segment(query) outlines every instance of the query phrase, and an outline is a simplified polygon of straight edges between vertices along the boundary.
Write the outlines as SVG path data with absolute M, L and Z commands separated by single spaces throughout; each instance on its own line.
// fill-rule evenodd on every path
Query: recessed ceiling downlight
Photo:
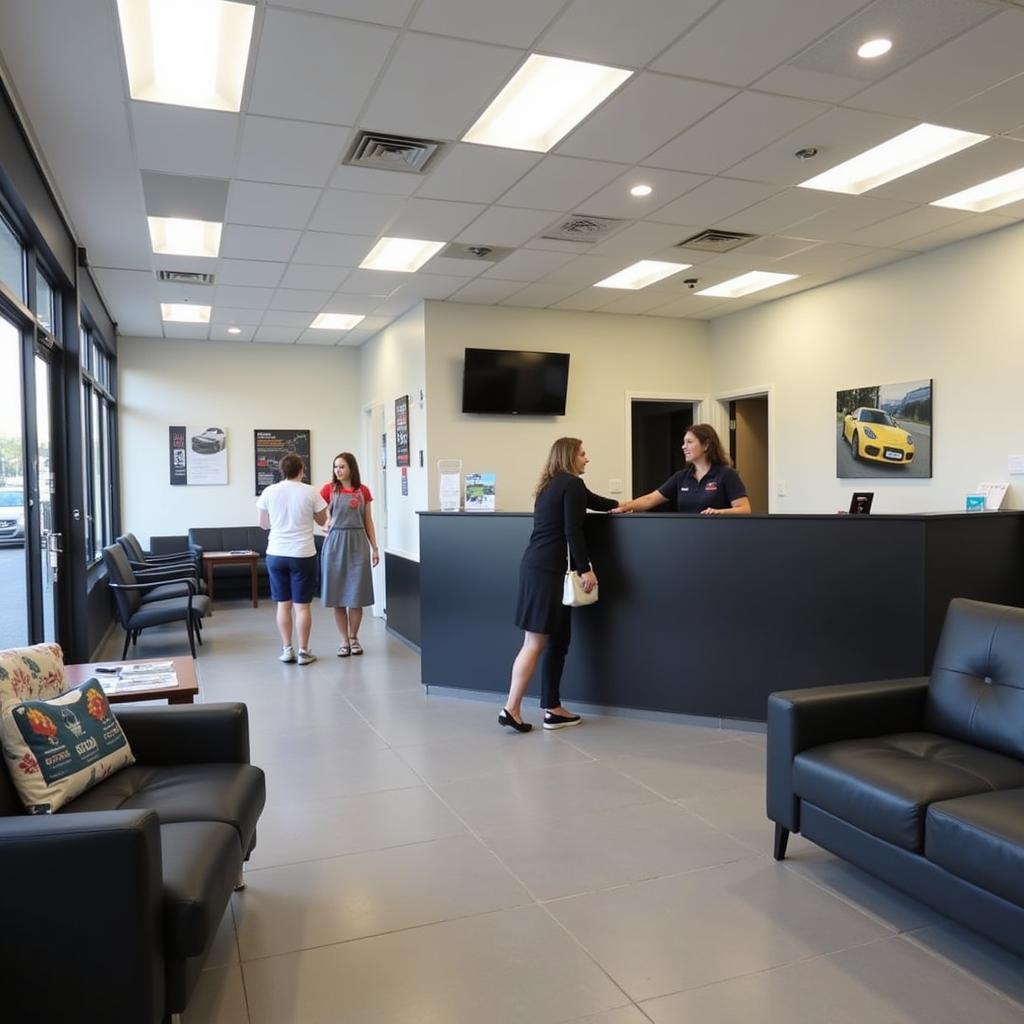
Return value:
M 888 53 L 892 47 L 892 40 L 880 37 L 867 41 L 860 46 L 857 51 L 857 55 L 863 59 L 873 59 Z
M 637 184 L 630 189 L 630 194 L 635 197 L 644 197 L 648 196 L 653 192 L 653 188 L 649 185 L 645 184 Z

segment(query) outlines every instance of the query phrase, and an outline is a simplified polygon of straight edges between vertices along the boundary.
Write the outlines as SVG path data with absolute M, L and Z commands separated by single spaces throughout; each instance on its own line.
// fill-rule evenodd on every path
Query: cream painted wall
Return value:
M 444 458 L 462 458 L 463 472 L 490 471 L 497 473 L 496 502 L 499 511 L 532 511 L 532 492 L 552 442 L 561 435 L 582 437 L 591 461 L 586 478 L 590 490 L 607 495 L 611 479 L 619 479 L 629 497 L 628 393 L 661 396 L 705 397 L 711 388 L 707 323 L 687 320 L 435 302 L 426 303 L 429 489 L 430 508 L 438 508 L 436 462 Z M 465 347 L 569 352 L 570 356 L 569 390 L 565 417 L 464 415 L 460 412 Z
M 121 338 L 118 342 L 120 448 L 123 526 L 145 541 L 152 535 L 180 535 L 193 526 L 232 526 L 256 524 L 254 481 L 254 429 L 309 428 L 311 432 L 311 475 L 317 485 L 330 479 L 332 458 L 340 448 L 358 451 L 361 435 L 358 392 L 359 351 L 353 348 Z M 168 466 L 168 427 L 174 424 L 216 426 L 226 429 L 228 444 L 228 484 L 224 486 L 170 486 Z
M 425 345 L 424 308 L 421 303 L 365 343 L 360 350 L 360 407 L 365 410 L 381 405 L 387 439 L 386 484 L 384 495 L 376 494 L 374 511 L 380 547 L 415 559 L 419 558 L 419 533 L 417 512 L 427 507 L 427 478 L 425 468 L 420 467 L 419 452 L 427 447 L 427 418 L 422 397 L 425 387 Z M 408 495 L 401 494 L 401 472 L 395 462 L 395 399 L 409 395 L 410 466 L 407 473 Z M 375 444 L 373 457 L 378 457 L 379 449 Z M 371 417 L 363 413 L 367 425 Z M 369 472 L 364 472 L 364 478 L 371 479 Z
M 1024 453 L 1024 295 L 1019 278 L 1024 260 L 1024 226 L 1015 226 L 711 322 L 712 374 L 716 393 L 772 386 L 774 488 L 785 485 L 785 497 L 772 494 L 772 512 L 830 512 L 847 507 L 853 490 L 874 490 L 876 513 L 962 510 L 965 494 L 982 481 L 1009 481 L 1012 485 L 1003 508 L 1024 508 L 1024 477 L 1007 475 L 1007 455 Z M 933 479 L 903 482 L 893 473 L 885 479 L 837 480 L 835 466 L 835 392 L 852 387 L 933 377 Z

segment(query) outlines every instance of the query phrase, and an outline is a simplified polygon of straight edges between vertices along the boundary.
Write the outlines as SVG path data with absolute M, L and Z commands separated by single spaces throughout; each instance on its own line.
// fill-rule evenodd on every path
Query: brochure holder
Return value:
M 439 490 L 440 510 L 444 512 L 456 512 L 460 510 L 460 504 L 462 488 L 462 460 L 443 459 L 438 461 Z

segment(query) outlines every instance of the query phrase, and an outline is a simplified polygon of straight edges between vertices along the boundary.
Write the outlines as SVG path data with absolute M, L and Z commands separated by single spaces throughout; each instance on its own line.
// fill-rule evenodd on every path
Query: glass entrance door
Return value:
M 51 369 L 49 362 L 39 354 L 35 359 L 35 409 L 36 431 L 35 474 L 38 511 L 39 551 L 39 577 L 42 608 L 43 641 L 56 641 L 56 585 L 60 568 L 61 536 L 56 530 L 54 516 L 56 507 L 55 478 L 53 467 L 51 399 L 52 392 Z
M 27 560 L 27 509 L 23 439 L 24 435 L 21 352 L 22 338 L 20 331 L 0 315 L 0 648 L 24 645 L 30 638 L 29 564 Z

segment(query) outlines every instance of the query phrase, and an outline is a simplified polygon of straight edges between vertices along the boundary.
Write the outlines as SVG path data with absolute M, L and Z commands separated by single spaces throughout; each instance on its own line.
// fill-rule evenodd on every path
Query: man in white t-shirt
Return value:
M 328 505 L 313 487 L 303 482 L 304 462 L 297 454 L 288 454 L 279 462 L 283 480 L 266 488 L 255 502 L 259 511 L 259 526 L 270 531 L 267 549 L 267 565 L 272 597 L 278 603 L 277 622 L 283 647 L 280 658 L 282 662 L 306 665 L 317 659 L 310 649 L 311 615 L 310 603 L 316 588 L 317 560 L 312 524 L 325 525 L 328 515 Z M 297 658 L 292 645 L 293 606 L 299 648 Z

